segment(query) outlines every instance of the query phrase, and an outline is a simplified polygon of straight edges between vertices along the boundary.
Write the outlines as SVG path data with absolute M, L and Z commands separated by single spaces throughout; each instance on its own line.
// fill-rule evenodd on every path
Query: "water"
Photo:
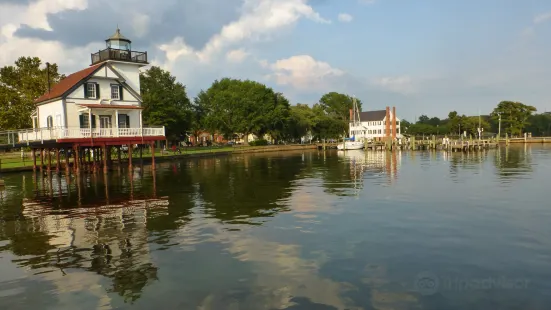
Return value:
M 149 166 L 137 167 L 132 176 L 127 171 L 81 178 L 36 176 L 29 173 L 4 176 L 6 187 L 0 194 L 0 304 L 3 309 L 219 309 L 549 309 L 551 305 L 551 207 L 548 198 L 551 164 L 551 148 L 542 146 L 520 146 L 474 154 L 353 152 L 317 152 L 239 155 L 228 157 L 194 159 L 160 164 L 154 176 Z

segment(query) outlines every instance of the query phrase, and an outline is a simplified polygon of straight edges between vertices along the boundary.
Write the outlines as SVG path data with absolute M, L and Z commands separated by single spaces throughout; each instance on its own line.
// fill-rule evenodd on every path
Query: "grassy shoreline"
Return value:
M 194 157 L 200 157 L 237 154 L 247 153 L 268 152 L 272 152 L 315 149 L 317 145 L 313 144 L 298 145 L 283 145 L 261 146 L 235 146 L 213 147 L 182 147 L 178 153 L 171 150 L 156 150 L 155 155 L 156 162 Z M 24 156 L 24 160 L 19 152 L 0 154 L 0 172 L 9 173 L 28 171 L 32 171 L 33 165 L 32 155 L 28 151 Z M 152 157 L 149 150 L 144 150 L 142 154 L 142 159 L 144 163 L 150 163 Z M 140 158 L 139 151 L 135 150 L 133 153 L 133 162 L 139 162 Z M 54 153 L 52 153 L 52 166 L 55 170 L 55 163 L 56 159 Z M 123 156 L 123 163 L 128 160 L 126 156 Z M 40 165 L 40 159 L 37 157 L 37 165 Z M 46 166 L 47 156 L 43 162 Z M 113 163 L 117 164 L 117 160 L 113 159 Z M 61 158 L 62 166 L 65 160 Z

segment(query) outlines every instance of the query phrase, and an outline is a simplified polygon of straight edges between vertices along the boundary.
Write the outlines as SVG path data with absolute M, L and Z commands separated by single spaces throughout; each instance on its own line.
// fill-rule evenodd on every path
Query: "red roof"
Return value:
M 139 106 L 127 105 L 121 105 L 101 104 L 79 104 L 77 105 L 89 108 L 93 108 L 110 109 L 143 109 L 143 108 Z
M 35 103 L 38 103 L 61 97 L 77 84 L 94 73 L 99 67 L 104 64 L 101 63 L 85 69 L 72 74 L 68 76 L 57 84 L 52 87 L 50 91 L 41 96 L 35 100 Z

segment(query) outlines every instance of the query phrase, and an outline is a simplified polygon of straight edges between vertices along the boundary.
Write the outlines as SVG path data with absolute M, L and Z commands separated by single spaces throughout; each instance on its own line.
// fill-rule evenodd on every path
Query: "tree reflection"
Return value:
M 494 163 L 496 167 L 498 176 L 503 180 L 507 180 L 519 178 L 519 177 L 533 172 L 532 165 L 531 150 L 531 146 L 524 145 L 522 146 L 511 146 L 498 148 L 495 153 Z
M 193 168 L 190 172 L 194 183 L 197 187 L 197 193 L 204 203 L 205 212 L 218 219 L 235 223 L 259 224 L 249 219 L 260 217 L 270 217 L 279 212 L 288 210 L 288 208 L 281 200 L 290 196 L 293 182 L 299 177 L 302 170 L 302 158 L 297 156 L 289 157 L 279 157 L 257 156 L 247 154 L 240 156 L 196 160 L 192 162 Z

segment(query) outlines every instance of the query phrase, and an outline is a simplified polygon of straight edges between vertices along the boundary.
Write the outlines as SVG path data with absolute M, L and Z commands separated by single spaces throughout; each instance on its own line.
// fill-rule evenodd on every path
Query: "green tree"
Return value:
M 320 107 L 325 111 L 327 116 L 340 121 L 341 132 L 345 132 L 348 134 L 349 127 L 348 124 L 350 116 L 350 111 L 353 107 L 353 102 L 354 98 L 348 95 L 335 92 L 331 92 L 322 96 L 319 102 Z M 357 99 L 356 98 L 356 102 L 360 111 L 361 111 L 361 100 Z
M 495 119 L 499 118 L 499 114 L 501 114 L 502 122 L 502 131 L 503 131 L 511 135 L 521 135 L 525 127 L 529 125 L 529 120 L 532 113 L 536 111 L 536 108 L 532 106 L 526 105 L 520 102 L 508 101 L 501 101 L 493 111 L 491 115 Z
M 206 101 L 206 94 L 204 91 L 200 91 L 194 99 L 191 110 L 190 132 L 196 137 L 198 137 L 201 131 L 207 130 L 208 125 L 205 122 L 205 108 L 204 104 Z M 216 131 L 212 131 L 213 133 Z
M 316 125 L 316 115 L 312 108 L 305 104 L 299 104 L 290 107 L 290 114 L 289 119 L 287 123 L 286 132 L 288 138 L 293 140 L 297 140 L 305 136 L 309 133 L 313 133 L 313 130 Z
M 417 123 L 420 124 L 428 124 L 430 119 L 429 117 L 425 115 L 421 115 L 418 120 Z
M 312 109 L 315 115 L 315 124 L 313 128 L 313 133 L 316 139 L 336 139 L 342 137 L 346 132 L 348 128 L 343 128 L 343 121 L 335 117 L 334 115 L 328 114 L 323 106 L 317 103 Z
M 533 136 L 547 136 L 551 135 L 551 114 L 537 114 L 531 116 L 528 121 L 530 124 L 526 129 L 526 131 L 531 132 Z
M 288 116 L 289 102 L 282 94 L 276 93 L 270 88 L 255 81 L 224 78 L 213 83 L 208 90 L 200 93 L 195 103 L 202 107 L 204 115 L 203 122 L 204 126 L 210 130 L 219 132 L 228 137 L 239 134 L 245 137 L 252 133 L 261 138 L 266 132 L 279 136 Z M 246 138 L 244 143 L 248 143 Z
M 290 115 L 290 105 L 288 99 L 281 93 L 276 93 L 274 97 L 275 101 L 274 107 L 267 112 L 269 113 L 266 117 L 267 122 L 266 127 L 266 131 L 272 138 L 276 144 L 280 140 L 285 137 L 286 124 L 288 124 Z
M 140 73 L 140 83 L 144 109 L 143 114 L 143 123 L 152 126 L 165 126 L 166 132 L 166 136 L 170 139 L 175 139 L 187 131 L 190 127 L 192 114 L 190 101 L 187 95 L 185 86 L 177 81 L 175 77 L 168 72 L 158 67 L 154 66 L 144 72 Z
M 20 57 L 13 66 L 6 66 L 0 69 L 0 129 L 18 129 L 27 128 L 32 125 L 30 115 L 35 109 L 35 105 L 34 100 L 44 94 L 48 91 L 48 73 L 47 66 L 43 66 L 41 60 L 37 57 Z M 57 64 L 51 64 L 49 70 L 50 86 L 54 85 L 64 78 L 64 75 L 59 74 Z

